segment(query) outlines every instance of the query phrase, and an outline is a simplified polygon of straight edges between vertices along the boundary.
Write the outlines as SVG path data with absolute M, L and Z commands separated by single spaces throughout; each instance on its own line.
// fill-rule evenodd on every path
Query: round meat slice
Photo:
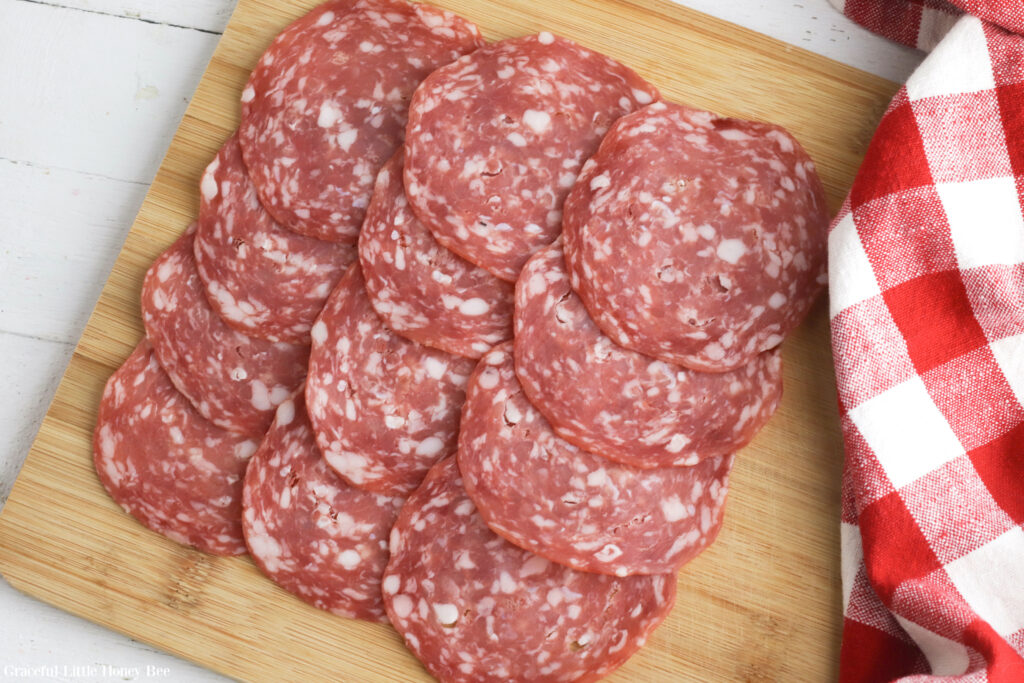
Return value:
M 355 246 L 328 242 L 296 234 L 279 226 L 262 207 L 245 168 L 236 136 L 232 136 L 207 168 L 202 178 L 198 229 L 194 245 L 197 266 L 211 304 L 224 321 L 243 333 L 275 342 L 309 343 L 309 329 L 337 281 L 356 257 Z
M 346 0 L 322 4 L 280 33 L 258 62 L 243 92 L 239 136 L 247 166 L 265 207 L 282 225 L 295 232 L 330 241 L 355 243 L 370 198 L 376 173 L 403 141 L 409 102 L 418 83 L 434 69 L 478 48 L 484 42 L 476 26 L 452 13 L 428 5 L 397 0 Z
M 405 499 L 372 494 L 349 486 L 328 467 L 317 448 L 301 393 L 279 405 L 275 420 L 247 469 L 243 494 L 243 528 L 247 544 L 258 567 L 281 587 L 315 606 L 341 616 L 376 621 L 386 621 L 379 583 L 388 559 L 388 536 Z
M 405 195 L 402 176 L 403 156 L 400 150 L 378 174 L 374 194 L 359 239 L 359 260 L 373 307 L 390 328 L 409 339 L 454 354 L 477 359 L 494 345 L 512 338 L 513 286 L 463 259 L 439 244 L 411 211 Z
M 241 524 L 243 479 L 249 459 L 257 449 L 257 440 L 222 429 L 208 421 L 177 391 L 157 361 L 149 341 L 143 340 L 120 368 L 109 378 L 102 396 L 94 436 L 94 463 L 99 479 L 114 501 L 148 528 L 180 544 L 218 555 L 237 555 L 246 553 Z
M 532 252 L 552 242 L 560 231 L 562 204 L 585 160 L 595 151 L 613 120 L 659 98 L 658 92 L 630 69 L 603 55 L 547 33 L 495 42 L 431 74 L 416 92 L 411 103 L 406 148 L 405 187 L 413 209 L 441 244 L 500 278 L 513 282 Z
M 594 681 L 616 669 L 644 644 L 647 638 L 671 611 L 677 589 L 674 575 L 617 577 L 574 571 L 512 545 L 489 530 L 465 492 L 453 457 L 436 464 L 404 507 L 391 534 L 391 558 L 383 579 L 384 601 L 391 621 L 410 649 L 436 678 L 449 683 L 544 683 Z
M 472 360 L 456 356 L 409 341 L 388 329 L 375 313 L 365 291 L 359 264 L 352 266 L 337 286 L 312 330 L 313 344 L 306 393 L 307 405 L 318 444 L 329 465 L 353 486 L 385 495 L 406 495 L 416 488 L 431 465 L 455 451 L 466 382 L 474 364 Z
M 554 561 L 580 570 L 620 576 L 674 572 L 713 543 L 722 524 L 732 455 L 707 459 L 694 466 L 641 469 L 625 466 L 579 449 L 558 437 L 543 416 L 526 399 L 515 376 L 511 344 L 504 344 L 484 355 L 470 380 L 459 438 L 458 461 L 467 491 L 490 528 L 514 544 Z
M 739 369 L 723 373 L 698 372 L 655 359 L 621 347 L 599 331 L 570 285 L 560 244 L 555 244 L 536 254 L 523 270 L 516 291 L 515 369 L 526 398 L 549 420 L 556 434 L 583 449 L 628 465 L 644 468 L 693 465 L 703 459 L 730 454 L 749 443 L 777 409 L 782 393 L 781 353 L 777 350 L 764 352 Z
M 210 306 L 197 270 L 193 250 L 195 226 L 191 226 L 187 232 L 155 261 L 146 274 L 142 290 L 142 314 L 147 337 L 152 343 L 159 362 L 176 386 L 207 419 L 224 428 L 252 436 L 262 436 L 272 421 L 276 407 L 299 388 L 306 373 L 310 346 L 268 341 L 247 336 L 228 326 Z
M 778 126 L 732 119 L 667 103 L 657 103 L 616 122 L 566 202 L 564 247 L 573 285 L 597 325 L 620 346 L 698 370 L 720 372 L 740 367 L 779 343 L 804 318 L 826 281 L 825 269 L 828 216 L 822 185 L 811 160 L 793 137 Z

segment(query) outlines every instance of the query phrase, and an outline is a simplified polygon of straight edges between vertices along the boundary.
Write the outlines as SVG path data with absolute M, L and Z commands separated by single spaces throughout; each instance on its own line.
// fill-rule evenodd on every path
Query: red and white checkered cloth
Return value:
M 829 247 L 832 336 L 846 453 L 842 514 L 842 569 L 845 623 L 840 669 L 842 683 L 902 680 L 1024 682 L 1024 311 L 1024 38 L 972 16 L 962 16 L 893 100 L 876 133 L 846 203 L 830 229 Z M 899 0 L 847 0 L 845 8 L 892 5 L 892 17 L 914 5 L 924 13 L 936 3 Z
M 901 43 L 924 50 L 931 50 L 952 26 L 960 15 L 965 12 L 1001 26 L 1012 32 L 1024 34 L 1024 0 L 828 0 L 850 18 L 874 32 Z

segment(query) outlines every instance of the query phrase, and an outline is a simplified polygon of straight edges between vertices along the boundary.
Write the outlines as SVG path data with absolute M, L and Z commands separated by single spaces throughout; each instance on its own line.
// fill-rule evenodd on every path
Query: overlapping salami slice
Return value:
M 614 120 L 659 98 L 658 92 L 628 68 L 607 57 L 549 33 L 495 42 L 431 74 L 416 92 L 410 108 L 405 167 L 406 191 L 414 210 L 442 245 L 503 279 L 513 282 L 530 254 L 554 240 L 560 229 L 562 204 L 585 160 L 591 155 Z
M 635 469 L 581 450 L 558 437 L 541 414 L 527 401 L 516 379 L 510 343 L 495 348 L 482 359 L 470 380 L 459 439 L 458 460 L 467 491 L 490 528 L 515 544 L 554 561 L 580 570 L 618 575 L 672 573 L 710 545 L 716 537 L 722 523 L 732 456 L 707 459 L 691 467 Z
M 309 343 L 309 329 L 333 287 L 356 256 L 355 246 L 322 241 L 294 233 L 279 226 L 261 205 L 244 165 L 236 136 L 231 136 L 207 168 L 202 179 L 198 228 L 195 240 L 196 263 L 210 302 L 223 320 L 243 333 L 276 342 Z
M 142 312 L 146 333 L 162 366 L 176 386 L 207 419 L 224 428 L 253 436 L 262 436 L 272 420 L 276 406 L 289 397 L 300 385 L 306 373 L 309 346 L 271 342 L 247 336 L 228 326 L 210 306 L 196 268 L 193 247 L 194 225 L 182 237 L 156 260 L 147 272 L 142 289 Z
M 403 141 L 408 105 L 414 89 L 427 74 L 484 44 L 477 27 L 452 13 L 428 5 L 394 0 L 347 0 L 323 4 L 281 32 L 258 62 L 242 95 L 242 115 L 239 135 L 246 163 L 264 206 L 282 225 L 294 231 L 325 240 L 355 243 L 378 170 Z
M 381 577 L 387 562 L 389 532 L 405 499 L 369 493 L 349 486 L 328 467 L 317 448 L 301 393 L 279 405 L 275 420 L 246 471 L 243 499 L 243 528 L 247 545 L 259 568 L 279 585 L 317 607 L 341 616 L 386 622 L 380 588 Z
M 313 344 L 306 395 L 308 409 L 320 450 L 333 469 L 355 487 L 387 495 L 406 495 L 415 489 L 430 466 L 456 449 L 460 412 L 464 402 L 466 381 L 473 368 L 473 361 L 412 342 L 392 332 L 379 319 L 367 297 L 358 263 L 341 279 L 312 330 Z
M 377 178 L 374 194 L 359 239 L 359 257 L 367 290 L 374 308 L 391 329 L 414 341 L 458 355 L 478 358 L 493 346 L 512 337 L 513 287 L 441 246 L 411 211 L 405 195 L 402 175 L 403 154 L 400 150 L 384 167 Z
M 119 369 L 109 379 L 102 396 L 93 442 L 95 468 L 100 480 L 115 502 L 150 529 L 180 543 L 216 555 L 236 555 L 245 553 L 241 521 L 242 485 L 247 463 L 259 444 L 253 439 L 222 429 L 208 421 L 178 392 L 158 363 L 149 342 L 144 339 Z
M 739 367 L 779 343 L 803 318 L 824 285 L 828 216 L 822 186 L 811 160 L 793 137 L 777 126 L 722 117 L 672 104 L 657 103 L 620 120 L 611 128 L 565 205 L 564 246 L 573 286 L 598 326 L 619 345 L 697 370 L 723 371 Z
M 404 507 L 391 534 L 391 557 L 382 584 L 387 613 L 409 648 L 435 677 L 448 683 L 545 683 L 595 680 L 611 672 L 629 658 L 668 614 L 675 600 L 676 582 L 672 575 L 619 578 L 571 570 L 512 545 L 489 530 L 465 492 L 453 457 L 436 464 Z
M 523 269 L 516 291 L 515 369 L 525 395 L 544 416 L 558 435 L 583 449 L 631 466 L 646 468 L 697 464 L 702 459 L 731 454 L 748 443 L 777 409 L 782 393 L 781 355 L 778 350 L 763 352 L 742 368 L 723 373 L 698 372 L 648 357 L 617 345 L 594 324 L 577 295 L 571 289 L 560 244 L 555 244 L 536 254 Z

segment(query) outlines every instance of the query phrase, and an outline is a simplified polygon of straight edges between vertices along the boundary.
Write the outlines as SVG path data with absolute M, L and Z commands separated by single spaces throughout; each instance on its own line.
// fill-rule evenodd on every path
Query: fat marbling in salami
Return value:
M 298 388 L 306 373 L 310 346 L 270 342 L 245 335 L 228 326 L 215 312 L 208 301 L 196 267 L 193 249 L 194 225 L 182 237 L 156 260 L 145 275 L 142 291 L 142 311 L 145 328 L 160 363 L 175 385 L 205 417 L 221 427 L 253 436 L 262 436 L 272 420 L 276 407 Z
M 516 290 L 515 369 L 525 396 L 547 419 L 557 434 L 580 448 L 629 465 L 642 468 L 693 465 L 705 458 L 731 454 L 748 443 L 777 409 L 782 393 L 781 353 L 776 349 L 760 354 L 746 365 L 725 373 L 698 372 L 620 347 L 599 330 L 571 288 L 561 248 L 557 243 L 536 254 L 523 269 Z
M 325 240 L 354 243 L 380 167 L 402 143 L 410 98 L 418 83 L 433 70 L 484 44 L 476 26 L 452 13 L 423 4 L 391 0 L 348 0 L 323 4 L 291 25 L 276 38 L 257 64 L 242 94 L 242 111 L 239 135 L 246 163 L 264 206 L 285 228 Z
M 527 401 L 516 379 L 510 342 L 484 355 L 469 382 L 459 439 L 458 462 L 469 495 L 490 528 L 514 544 L 578 570 L 619 575 L 672 573 L 713 543 L 722 523 L 732 455 L 707 459 L 691 467 L 631 468 L 579 449 L 557 436 L 542 415 Z
M 355 487 L 387 495 L 405 495 L 415 489 L 430 466 L 455 450 L 466 381 L 473 368 L 473 361 L 412 342 L 387 329 L 375 312 L 366 294 L 360 269 L 357 263 L 344 275 L 312 329 L 313 346 L 306 392 L 308 410 L 320 449 L 330 466 Z
M 675 600 L 676 582 L 674 575 L 617 577 L 574 571 L 516 547 L 489 530 L 464 491 L 453 457 L 436 464 L 404 507 L 391 534 L 391 557 L 382 582 L 385 604 L 390 620 L 428 671 L 445 683 L 550 683 L 595 681 L 621 665 L 639 648 L 670 611 Z
M 223 429 L 209 422 L 177 391 L 157 361 L 148 341 L 143 340 L 120 368 L 109 379 L 102 396 L 93 440 L 95 468 L 100 480 L 115 502 L 150 529 L 177 542 L 215 555 L 236 555 L 246 553 L 241 524 L 243 478 L 249 459 L 257 448 L 257 441 Z
M 657 103 L 619 120 L 607 135 L 565 204 L 564 246 L 573 286 L 598 326 L 617 343 L 633 350 L 698 370 L 725 371 L 750 362 L 757 354 L 774 347 L 802 320 L 824 285 L 828 216 L 822 186 L 811 160 L 793 137 L 778 126 L 726 118 L 673 104 Z
M 547 32 L 493 43 L 431 74 L 416 92 L 410 107 L 405 170 L 406 191 L 414 211 L 444 246 L 503 279 L 513 282 L 531 253 L 553 241 L 560 230 L 562 204 L 585 160 L 591 155 L 614 120 L 659 98 L 658 91 L 628 68 L 603 55 Z
M 232 136 L 205 171 L 200 186 L 200 206 L 195 246 L 196 263 L 210 302 L 224 321 L 243 333 L 276 342 L 309 343 L 309 330 L 331 290 L 357 255 L 353 245 L 326 242 L 294 233 L 279 226 L 261 205 L 245 168 L 236 136 Z
M 276 418 L 249 465 L 245 478 L 242 516 L 245 539 L 254 560 L 263 572 L 285 589 L 317 607 L 345 617 L 386 622 L 379 583 L 388 559 L 388 535 L 404 499 L 370 493 L 349 486 L 328 467 L 317 448 L 301 393 L 278 406 Z
M 368 293 L 376 311 L 393 330 L 414 341 L 458 355 L 478 358 L 493 346 L 512 337 L 513 286 L 463 259 L 439 244 L 412 212 L 405 195 L 402 175 L 403 154 L 400 150 L 384 167 L 377 178 L 374 194 L 359 239 L 359 257 Z

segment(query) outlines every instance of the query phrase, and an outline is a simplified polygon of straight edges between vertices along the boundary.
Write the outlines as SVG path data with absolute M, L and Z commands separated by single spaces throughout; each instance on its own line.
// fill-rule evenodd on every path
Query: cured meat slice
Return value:
M 608 57 L 547 33 L 495 42 L 432 73 L 415 93 L 410 108 L 405 167 L 406 190 L 413 209 L 441 244 L 500 278 L 513 282 L 531 253 L 553 241 L 560 230 L 562 204 L 585 160 L 591 155 L 614 120 L 659 98 L 658 92 L 631 70 Z
M 707 459 L 694 466 L 642 469 L 625 466 L 581 450 L 558 437 L 522 393 L 514 372 L 511 343 L 496 347 L 483 358 L 469 381 L 459 440 L 458 461 L 467 492 L 490 528 L 516 545 L 577 570 L 619 575 L 672 573 L 713 543 L 722 523 L 732 456 Z
M 247 336 L 229 327 L 210 306 L 197 271 L 193 252 L 194 226 L 156 260 L 147 272 L 142 289 L 142 315 L 146 332 L 160 363 L 175 385 L 207 419 L 224 428 L 253 436 L 262 436 L 272 420 L 276 407 L 298 389 L 306 373 L 310 346 L 271 342 Z
M 449 683 L 544 683 L 597 680 L 627 661 L 672 609 L 677 583 L 672 575 L 619 578 L 575 571 L 516 547 L 489 531 L 465 492 L 453 457 L 437 463 L 404 507 L 391 534 L 391 556 L 382 584 L 387 615 L 410 649 L 436 678 Z
M 822 186 L 811 160 L 793 137 L 778 126 L 726 118 L 672 104 L 657 103 L 616 122 L 566 202 L 564 247 L 573 285 L 596 324 L 619 345 L 693 369 L 720 372 L 747 364 L 758 354 L 774 347 L 803 319 L 824 285 L 828 216 Z
M 433 70 L 484 44 L 477 26 L 449 12 L 428 5 L 391 0 L 346 0 L 323 4 L 280 33 L 258 62 L 243 93 L 239 135 L 246 164 L 265 207 L 283 225 L 292 231 L 326 240 L 355 243 L 378 170 L 403 141 L 409 101 L 418 83 Z
M 515 369 L 524 394 L 544 416 L 558 435 L 583 449 L 634 467 L 646 468 L 697 464 L 702 459 L 731 454 L 748 443 L 777 409 L 782 393 L 781 353 L 777 350 L 766 351 L 736 370 L 723 373 L 697 372 L 620 347 L 597 328 L 576 294 L 571 289 L 560 244 L 555 244 L 536 254 L 523 270 L 516 291 Z
M 249 459 L 259 446 L 256 440 L 222 429 L 208 421 L 178 392 L 158 363 L 149 342 L 144 339 L 119 369 L 109 378 L 102 396 L 93 442 L 95 468 L 99 479 L 114 501 L 148 528 L 176 542 L 216 555 L 238 555 L 246 552 L 241 523 L 243 478 Z
M 458 355 L 478 358 L 493 346 L 512 337 L 513 286 L 463 259 L 439 244 L 411 211 L 405 195 L 402 175 L 403 155 L 400 150 L 380 172 L 359 240 L 359 257 L 370 299 L 376 311 L 391 329 L 414 341 Z
M 329 465 L 353 486 L 387 495 L 406 495 L 416 488 L 431 465 L 456 450 L 460 412 L 464 401 L 466 381 L 473 368 L 473 361 L 411 342 L 389 330 L 377 316 L 367 296 L 358 263 L 350 268 L 330 297 L 312 330 L 313 342 L 306 399 L 317 442 Z
M 349 486 L 328 467 L 317 448 L 301 393 L 279 405 L 275 420 L 247 469 L 243 497 L 243 530 L 255 564 L 277 584 L 314 606 L 341 616 L 376 621 L 386 621 L 379 584 L 388 558 L 388 537 L 404 499 L 370 493 Z
M 195 255 L 199 274 L 203 281 L 209 301 L 223 320 L 242 333 L 276 342 L 309 343 L 309 329 L 337 281 L 356 257 L 355 246 L 327 242 L 296 234 L 279 226 L 262 207 L 245 168 L 236 136 L 231 136 L 207 168 L 202 178 L 198 229 L 195 240 Z

